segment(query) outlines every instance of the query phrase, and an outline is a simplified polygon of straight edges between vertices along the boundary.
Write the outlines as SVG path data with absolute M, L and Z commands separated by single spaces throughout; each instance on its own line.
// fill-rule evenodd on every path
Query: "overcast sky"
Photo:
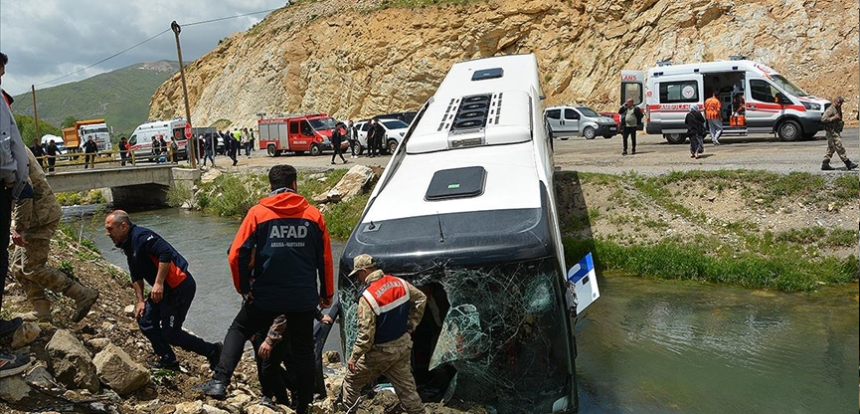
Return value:
M 25 92 L 35 83 L 37 90 L 60 84 L 79 80 L 144 61 L 177 60 L 174 36 L 169 32 L 124 54 L 83 72 L 50 84 L 45 83 L 84 68 L 143 41 L 169 28 L 172 21 L 176 20 L 180 25 L 278 8 L 285 5 L 285 0 L 0 0 L 0 51 L 8 55 L 10 61 L 2 78 L 2 88 L 13 95 Z M 267 14 L 256 14 L 213 23 L 184 27 L 180 36 L 185 63 L 195 59 L 212 50 L 220 40 L 235 32 L 244 31 L 264 18 Z

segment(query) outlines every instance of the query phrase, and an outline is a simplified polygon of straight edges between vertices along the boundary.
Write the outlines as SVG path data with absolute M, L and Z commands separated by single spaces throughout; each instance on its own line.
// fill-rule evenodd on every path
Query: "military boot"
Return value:
M 35 321 L 52 323 L 52 305 L 50 301 L 46 299 L 32 299 L 30 302 L 33 307 L 33 311 L 19 315 L 24 321 L 31 322 Z
M 66 296 L 73 299 L 76 303 L 74 315 L 72 319 L 75 323 L 81 321 L 88 313 L 90 309 L 99 297 L 99 292 L 95 290 L 86 287 L 75 281 L 72 286 L 64 292 Z
M 845 160 L 844 162 L 848 171 L 852 170 L 858 167 L 858 164 L 854 163 L 849 159 L 850 160 Z
M 834 169 L 830 164 L 830 160 L 825 160 L 822 162 L 821 169 L 823 171 L 827 171 L 834 170 Z

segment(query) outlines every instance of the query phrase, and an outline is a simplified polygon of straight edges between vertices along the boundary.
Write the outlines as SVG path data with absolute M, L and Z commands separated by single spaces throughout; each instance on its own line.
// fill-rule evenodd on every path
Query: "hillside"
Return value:
M 618 76 L 621 69 L 646 69 L 662 58 L 678 63 L 723 59 L 738 53 L 769 65 L 811 93 L 827 97 L 842 94 L 850 99 L 845 112 L 854 117 L 858 95 L 858 2 L 789 0 L 686 0 L 630 0 L 615 2 L 592 0 L 500 0 L 480 1 L 414 0 L 302 1 L 273 13 L 250 30 L 230 36 L 208 54 L 189 65 L 187 75 L 192 115 L 197 124 L 210 124 L 222 118 L 241 124 L 251 124 L 260 110 L 269 113 L 325 111 L 339 118 L 354 118 L 385 112 L 416 109 L 429 98 L 453 62 L 519 52 L 537 54 L 547 105 L 581 102 L 602 110 L 615 109 L 619 98 Z M 184 113 L 179 77 L 175 75 L 157 90 L 150 107 L 150 118 L 167 118 Z
M 140 124 L 147 121 L 149 100 L 155 90 L 174 73 L 178 72 L 178 62 L 166 61 L 140 63 L 80 81 L 36 91 L 38 110 L 40 119 L 59 127 L 66 118 L 70 116 L 80 119 L 105 118 L 110 126 L 113 126 L 116 133 L 130 133 Z M 15 106 L 15 113 L 32 116 L 32 99 L 29 93 L 13 97 L 19 104 Z

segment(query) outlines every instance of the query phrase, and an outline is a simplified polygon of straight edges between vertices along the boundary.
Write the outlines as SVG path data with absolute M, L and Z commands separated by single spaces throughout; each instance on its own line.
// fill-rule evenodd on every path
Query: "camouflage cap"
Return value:
M 374 267 L 376 266 L 376 262 L 372 256 L 368 254 L 362 254 L 354 257 L 354 267 L 352 271 L 349 276 L 355 275 L 358 271 Z

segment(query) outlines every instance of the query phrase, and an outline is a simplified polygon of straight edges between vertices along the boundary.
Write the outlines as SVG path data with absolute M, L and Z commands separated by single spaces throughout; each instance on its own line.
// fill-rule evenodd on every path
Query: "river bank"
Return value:
M 826 176 L 807 173 L 784 174 L 752 170 L 706 171 L 693 170 L 646 177 L 635 173 L 609 174 L 558 172 L 554 182 L 568 263 L 573 263 L 589 251 L 593 253 L 598 267 L 605 270 L 619 270 L 632 275 L 788 291 L 812 291 L 824 286 L 855 281 L 858 275 L 858 198 L 860 187 L 855 175 Z M 168 195 L 171 204 L 228 217 L 240 217 L 268 191 L 265 176 L 266 166 L 226 171 L 210 170 L 196 189 L 175 189 Z M 333 202 L 324 195 L 348 173 L 345 169 L 300 169 L 299 192 L 323 210 L 332 238 L 346 240 L 356 225 L 382 168 L 373 169 L 374 178 L 365 183 L 358 195 L 343 202 Z M 353 170 L 368 169 L 357 165 Z

